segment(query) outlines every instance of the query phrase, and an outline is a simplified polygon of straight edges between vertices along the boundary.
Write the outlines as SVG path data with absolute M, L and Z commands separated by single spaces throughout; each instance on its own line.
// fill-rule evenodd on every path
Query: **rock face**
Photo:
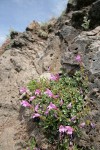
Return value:
M 100 0 L 69 0 L 68 5 L 66 11 L 67 14 L 68 12 L 71 16 L 71 20 L 70 21 L 72 26 L 76 28 L 82 29 L 82 26 L 81 26 L 84 22 L 83 20 L 86 15 L 88 21 L 89 19 L 90 21 L 90 28 L 92 29 L 100 25 Z
M 89 18 L 91 21 L 90 22 L 90 26 L 92 27 L 96 27 L 94 26 L 100 25 L 100 0 L 97 0 L 96 2 L 92 4 L 92 6 L 89 11 Z
M 91 5 L 92 3 L 96 1 L 97 0 L 87 0 L 89 1 L 85 0 L 69 0 L 68 3 L 68 9 L 77 10 L 82 9 L 84 7 Z
M 92 130 L 87 129 L 85 133 L 83 135 L 82 139 L 80 139 L 79 145 L 84 147 L 88 149 L 89 148 L 92 146 L 97 150 L 99 150 L 100 148 L 100 137 L 98 134 L 100 127 L 100 101 L 99 103 L 100 97 L 100 38 L 100 26 L 89 32 L 83 32 L 77 36 L 73 39 L 68 42 L 68 44 L 65 43 L 65 46 L 62 46 L 62 52 L 63 50 L 62 57 L 62 61 L 63 69 L 64 67 L 69 74 L 73 69 L 77 69 L 78 67 L 78 65 L 76 61 L 75 60 L 75 56 L 78 54 L 80 54 L 82 58 L 83 65 L 86 70 L 88 70 L 89 76 L 90 86 L 89 84 L 90 92 L 90 97 L 92 105 L 94 105 L 90 114 L 89 113 L 90 120 L 96 123 L 96 129 Z M 65 31 L 66 33 L 66 30 Z M 65 38 L 64 39 L 65 41 Z
M 54 36 L 54 34 L 50 34 L 48 40 L 38 37 L 37 29 L 35 26 L 35 33 L 33 28 L 33 31 L 27 31 L 23 33 L 20 33 L 16 35 L 16 33 L 12 33 L 11 36 L 12 39 L 8 47 L 5 47 L 5 51 L 0 57 L 0 135 L 1 133 L 0 140 L 0 150 L 15 150 L 24 149 L 24 146 L 28 146 L 25 143 L 25 139 L 27 140 L 28 136 L 28 132 L 26 132 L 26 122 L 24 125 L 23 120 L 21 115 L 19 120 L 20 103 L 19 98 L 19 88 L 26 85 L 29 81 L 29 80 L 37 78 L 45 71 L 47 71 L 49 66 L 51 66 L 52 70 L 54 70 L 54 72 L 58 72 L 60 67 L 60 56 L 61 58 L 60 51 L 60 41 L 58 36 Z
M 27 141 L 29 140 L 30 136 L 35 136 L 37 142 L 41 149 L 44 150 L 51 149 L 42 133 L 34 126 L 28 116 L 29 112 L 26 112 L 24 109 L 20 108 L 19 93 L 19 88 L 22 86 L 26 86 L 30 79 L 40 78 L 40 75 L 44 76 L 48 75 L 48 67 L 51 67 L 50 71 L 55 73 L 60 71 L 61 64 L 66 70 L 70 75 L 70 72 L 75 70 L 79 68 L 79 64 L 75 60 L 75 55 L 80 54 L 82 58 L 83 64 L 89 75 L 89 86 L 90 90 L 89 94 L 91 102 L 92 111 L 90 113 L 90 119 L 96 124 L 96 128 L 92 130 L 90 129 L 86 129 L 81 139 L 79 139 L 77 144 L 81 147 L 84 147 L 84 150 L 89 150 L 93 146 L 96 150 L 100 150 L 100 139 L 99 135 L 100 121 L 100 65 L 100 16 L 99 14 L 100 10 L 99 8 L 100 0 L 69 0 L 68 6 L 65 14 L 56 20 L 56 19 L 51 20 L 47 25 L 43 26 L 40 25 L 34 21 L 27 27 L 25 32 L 22 33 L 14 32 L 11 33 L 11 40 L 1 48 L 2 53 L 0 53 L 0 150 L 24 150 L 28 145 Z M 97 27 L 90 31 L 82 31 L 81 25 L 83 22 L 83 17 L 88 13 L 88 17 L 90 20 L 90 27 L 92 28 Z

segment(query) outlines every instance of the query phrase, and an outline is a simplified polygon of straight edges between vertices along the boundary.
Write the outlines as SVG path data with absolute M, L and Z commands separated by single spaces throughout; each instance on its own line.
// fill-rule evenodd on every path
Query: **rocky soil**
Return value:
M 56 20 L 56 19 L 51 20 L 47 25 L 43 26 L 40 25 L 34 21 L 27 27 L 25 32 L 22 33 L 14 32 L 11 33 L 11 40 L 1 48 L 0 59 L 0 150 L 24 150 L 28 145 L 28 141 L 31 136 L 35 136 L 36 140 L 40 147 L 40 148 L 44 150 L 51 149 L 47 143 L 45 138 L 31 122 L 31 120 L 29 120 L 28 113 L 20 107 L 19 94 L 19 88 L 26 85 L 32 79 L 39 78 L 40 75 L 48 71 L 49 65 L 53 73 L 59 72 L 62 65 L 70 75 L 72 70 L 76 70 L 79 66 L 74 59 L 77 54 L 81 54 L 84 66 L 88 73 L 90 82 L 89 87 L 90 90 L 89 95 L 92 109 L 89 117 L 96 125 L 95 129 L 86 129 L 83 134 L 82 138 L 78 140 L 78 144 L 80 147 L 83 146 L 85 150 L 89 150 L 93 146 L 96 150 L 100 150 L 100 14 L 100 0 L 84 0 L 69 0 L 69 2 L 65 14 Z M 90 27 L 89 31 L 83 31 L 81 25 L 83 22 L 83 18 L 86 14 L 89 20 L 90 18 Z

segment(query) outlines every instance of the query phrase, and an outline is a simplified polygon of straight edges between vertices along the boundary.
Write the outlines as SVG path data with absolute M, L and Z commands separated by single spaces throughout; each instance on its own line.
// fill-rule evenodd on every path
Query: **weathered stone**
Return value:
M 62 50 L 63 50 L 62 59 L 62 64 L 64 68 L 65 68 L 67 72 L 70 72 L 78 68 L 78 64 L 75 60 L 75 56 L 78 54 L 80 54 L 81 55 L 84 68 L 89 72 L 89 81 L 90 97 L 92 105 L 91 106 L 92 111 L 90 112 L 89 117 L 90 120 L 96 123 L 96 127 L 94 130 L 88 129 L 86 129 L 84 133 L 80 139 L 79 145 L 83 147 L 85 147 L 85 149 L 90 149 L 92 145 L 96 150 L 99 150 L 100 148 L 100 142 L 98 134 L 100 126 L 100 101 L 99 103 L 100 96 L 99 98 L 100 92 L 100 40 L 98 40 L 100 36 L 100 27 L 97 27 L 97 28 L 89 32 L 83 32 L 74 38 L 73 41 L 67 43 L 69 43 L 69 44 L 63 43 Z M 97 89 L 96 91 L 93 89 Z M 93 112 L 97 111 L 96 112 L 96 113 Z M 63 45 L 65 44 L 65 46 Z
M 69 0 L 68 3 L 67 7 L 67 11 L 72 10 L 78 10 L 83 8 L 81 7 L 85 7 L 92 4 L 94 2 L 98 0 Z
M 60 33 L 60 37 L 62 38 L 67 42 L 74 39 L 79 33 L 74 27 L 70 26 L 64 25 L 61 30 Z
M 10 36 L 11 39 L 13 39 L 18 36 L 19 33 L 15 31 L 11 31 Z
M 73 27 L 78 28 L 82 28 L 82 26 L 81 26 L 83 22 L 84 18 L 85 14 L 86 16 L 86 11 L 85 10 L 81 10 L 79 11 L 74 11 L 72 14 L 71 23 Z
M 61 45 L 60 40 L 58 36 L 51 35 L 53 36 L 50 36 L 48 40 L 48 44 L 45 50 L 45 52 L 43 56 L 39 59 L 37 60 L 39 61 L 35 60 L 35 66 L 36 66 L 38 71 L 39 71 L 40 74 L 45 71 L 48 71 L 49 66 L 51 68 L 50 71 L 54 73 L 56 73 L 60 71 L 61 64 L 60 62 L 61 58 L 60 43 Z M 42 69 L 38 69 L 39 67 Z
M 97 0 L 94 4 L 93 2 L 91 9 L 90 7 L 89 15 L 90 23 L 90 27 L 95 27 L 100 25 L 100 0 Z
M 27 132 L 26 132 L 21 135 L 18 131 L 17 127 L 19 127 L 21 131 L 22 129 L 22 125 L 19 124 L 21 123 L 18 118 L 20 105 L 19 98 L 19 89 L 20 87 L 25 85 L 30 79 L 37 78 L 38 76 L 38 74 L 34 66 L 33 60 L 37 53 L 40 53 L 37 51 L 36 53 L 36 47 L 38 51 L 40 49 L 40 45 L 30 44 L 31 50 L 28 48 L 27 47 L 22 50 L 20 46 L 19 45 L 19 49 L 12 48 L 4 52 L 0 57 L 0 135 L 1 133 L 0 140 L 0 150 L 5 150 L 7 149 L 12 150 L 16 150 L 20 147 L 21 150 L 24 149 L 19 145 L 18 147 L 18 142 L 17 138 L 19 135 L 20 143 L 22 139 L 22 135 L 26 135 L 27 137 Z M 46 47 L 44 46 L 46 45 L 42 45 L 41 50 L 43 50 L 43 46 Z M 27 140 L 27 138 L 25 139 L 23 139 L 23 141 Z M 25 127 L 25 124 L 23 124 L 23 127 Z
M 0 48 L 0 55 L 4 53 L 6 49 L 10 47 L 10 44 L 11 40 L 9 39 L 7 39 L 2 45 Z
M 40 27 L 40 26 L 38 22 L 34 21 L 33 22 L 29 24 L 29 25 L 26 29 L 26 31 L 36 31 L 41 28 Z
M 32 79 L 36 79 L 46 70 L 48 70 L 48 66 L 50 66 L 54 72 L 57 72 L 60 68 L 60 41 L 59 37 L 52 35 L 51 35 L 49 40 L 45 40 L 41 38 L 35 33 L 33 35 L 33 32 L 28 31 L 18 35 L 16 38 L 16 35 L 12 41 L 11 41 L 10 45 L 11 47 L 6 50 L 0 57 L 0 134 L 3 136 L 0 136 L 0 150 L 7 150 L 5 149 L 14 150 L 22 150 L 26 148 L 28 144 L 25 144 L 25 141 L 28 141 L 31 133 L 28 131 L 32 130 L 30 129 L 26 125 L 29 119 L 29 112 L 24 112 L 20 109 L 19 92 L 19 88 L 23 86 L 26 86 L 28 82 Z M 46 138 L 42 137 L 42 141 L 39 136 L 37 133 L 37 144 L 41 143 L 42 144 L 38 146 L 42 147 L 42 149 L 46 150 L 48 145 Z M 37 129 L 34 129 L 33 132 L 36 132 Z

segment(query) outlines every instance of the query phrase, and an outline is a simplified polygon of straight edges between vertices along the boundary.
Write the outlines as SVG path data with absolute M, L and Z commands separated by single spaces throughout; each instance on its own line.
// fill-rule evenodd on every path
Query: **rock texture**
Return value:
M 76 61 L 75 62 L 75 57 L 78 53 L 79 54 L 81 55 L 84 68 L 88 71 L 89 77 L 90 86 L 89 84 L 90 92 L 90 94 L 89 92 L 91 103 L 92 109 L 89 115 L 89 119 L 95 123 L 96 123 L 96 127 L 94 130 L 88 129 L 86 129 L 85 133 L 84 133 L 82 138 L 80 140 L 79 145 L 85 147 L 86 149 L 90 149 L 92 146 L 97 150 L 99 150 L 100 148 L 100 126 L 100 101 L 99 103 L 100 97 L 100 38 L 100 26 L 98 26 L 98 27 L 91 31 L 87 32 L 83 32 L 74 38 L 75 39 L 70 40 L 70 44 L 68 41 L 67 45 L 63 46 L 62 47 L 63 52 L 62 57 L 62 61 L 63 69 L 64 67 L 69 74 L 74 68 L 74 70 L 78 68 L 78 65 Z
M 89 88 L 90 90 L 89 95 L 92 109 L 90 113 L 89 119 L 97 125 L 94 130 L 86 129 L 81 139 L 79 139 L 77 143 L 80 147 L 84 147 L 84 150 L 90 150 L 92 146 L 97 150 L 100 150 L 100 139 L 99 135 L 100 121 L 100 67 L 100 18 L 99 14 L 100 10 L 100 0 L 69 0 L 67 8 L 65 14 L 57 19 L 52 19 L 48 24 L 44 25 L 40 25 L 34 21 L 27 27 L 25 32 L 22 33 L 14 32 L 11 33 L 11 40 L 1 47 L 0 54 L 0 150 L 22 150 L 26 149 L 28 145 L 28 141 L 31 136 L 35 136 L 36 140 L 38 144 L 42 150 L 53 149 L 47 143 L 45 138 L 39 130 L 33 124 L 32 120 L 29 120 L 29 112 L 24 110 L 25 109 L 20 108 L 19 93 L 19 87 L 26 86 L 30 79 L 38 78 L 41 76 L 48 75 L 48 67 L 52 68 L 50 71 L 55 73 L 60 71 L 61 64 L 66 70 L 70 75 L 70 72 L 75 70 L 79 68 L 79 64 L 75 60 L 75 56 L 79 53 L 82 57 L 83 64 L 89 75 Z M 83 18 L 86 14 L 90 20 L 90 31 L 81 31 L 83 30 L 81 26 L 83 22 Z
M 92 4 L 92 6 L 89 11 L 89 18 L 91 21 L 90 22 L 90 26 L 92 27 L 96 27 L 94 26 L 100 25 L 100 14 L 99 16 L 100 12 L 100 0 L 97 0 L 96 2 Z
M 26 32 L 17 34 L 16 32 L 11 33 L 11 39 L 12 39 L 7 48 L 6 46 L 4 52 L 0 57 L 0 135 L 1 133 L 0 140 L 0 150 L 15 150 L 24 149 L 24 146 L 28 146 L 25 143 L 25 138 L 27 141 L 28 135 L 28 133 L 30 129 L 27 130 L 26 123 L 25 124 L 23 123 L 25 119 L 24 119 L 23 115 L 19 117 L 20 106 L 19 95 L 19 88 L 26 85 L 29 81 L 29 80 L 37 78 L 45 71 L 48 71 L 48 67 L 51 66 L 52 71 L 57 72 L 59 71 L 60 65 L 60 56 L 61 58 L 60 51 L 60 41 L 58 36 L 54 36 L 54 34 L 50 34 L 48 40 L 43 39 L 45 38 L 40 38 L 38 35 L 39 29 L 36 28 L 36 23 L 35 26 L 35 30 L 33 27 L 32 31 L 26 31 Z M 29 30 L 29 26 L 28 29 Z
M 68 5 L 66 11 L 67 15 L 70 15 L 71 16 L 71 20 L 70 21 L 72 26 L 79 29 L 82 29 L 82 26 L 81 26 L 84 22 L 83 20 L 85 15 L 89 21 L 90 19 L 90 28 L 92 29 L 98 26 L 99 25 L 100 25 L 100 0 L 87 0 L 89 1 L 85 0 L 69 0 Z

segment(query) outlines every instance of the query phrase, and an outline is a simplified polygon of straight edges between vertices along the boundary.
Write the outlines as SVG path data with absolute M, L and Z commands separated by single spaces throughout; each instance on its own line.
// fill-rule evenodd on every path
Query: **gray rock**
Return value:
M 62 64 L 68 73 L 70 73 L 74 70 L 78 69 L 78 64 L 75 60 L 75 56 L 78 54 L 80 54 L 82 58 L 82 62 L 85 69 L 88 71 L 89 75 L 89 88 L 91 103 L 92 103 L 91 107 L 92 110 L 89 115 L 89 119 L 94 122 L 96 123 L 96 127 L 94 130 L 88 129 L 85 130 L 85 132 L 80 139 L 79 145 L 85 147 L 87 150 L 88 148 L 90 149 L 92 145 L 96 150 L 99 150 L 100 148 L 100 144 L 99 135 L 98 135 L 100 131 L 100 100 L 100 77 L 100 39 L 99 41 L 100 33 L 100 26 L 89 32 L 83 32 L 80 34 L 66 45 L 66 43 L 63 43 L 62 46 Z M 97 111 L 96 112 L 96 113 L 93 112 Z
M 79 11 L 74 11 L 72 14 L 71 23 L 73 27 L 78 28 L 82 28 L 81 24 L 82 25 L 83 24 L 84 16 L 86 15 L 86 11 L 84 10 L 77 10 Z
M 93 2 L 91 9 L 90 7 L 89 15 L 90 23 L 90 27 L 94 27 L 95 29 L 95 27 L 100 25 L 100 0 L 97 0 L 94 4 Z
M 73 40 L 79 33 L 74 27 L 70 26 L 64 25 L 61 30 L 60 33 L 60 37 L 62 38 L 67 42 Z
M 92 4 L 94 2 L 98 0 L 69 0 L 68 3 L 67 9 L 70 10 L 78 10 L 83 8 L 81 7 L 85 7 Z
M 7 50 L 0 56 L 0 150 L 8 150 L 6 149 L 12 150 L 16 150 L 20 147 L 21 150 L 24 149 L 19 146 L 17 145 L 18 141 L 17 138 L 18 136 L 21 142 L 22 138 L 23 140 L 24 141 L 29 139 L 25 138 L 24 140 L 22 136 L 23 135 L 28 136 L 28 133 L 24 130 L 26 132 L 22 134 L 21 135 L 19 131 L 18 133 L 18 127 L 21 131 L 23 130 L 22 128 L 21 121 L 18 119 L 20 107 L 19 94 L 19 88 L 26 85 L 29 81 L 29 80 L 34 78 L 38 78 L 39 74 L 38 74 L 34 65 L 34 59 L 39 52 L 42 51 L 43 53 L 43 47 L 45 47 L 45 42 L 41 47 L 38 42 L 41 42 L 37 40 L 38 46 L 35 42 L 34 45 L 28 41 L 29 42 L 28 46 L 24 47 L 27 44 L 23 45 L 17 44 L 18 48 L 16 50 L 16 45 L 13 45 L 14 48 L 10 47 L 12 48 Z M 27 42 L 23 39 L 19 41 L 22 43 L 24 43 Z M 23 127 L 26 128 L 24 122 Z M 31 51 L 30 49 L 31 47 Z
M 25 86 L 26 86 L 29 81 L 33 79 L 38 79 L 41 74 L 45 71 L 48 71 L 48 66 L 50 66 L 56 72 L 58 72 L 60 68 L 60 56 L 61 58 L 60 51 L 60 42 L 59 37 L 52 35 L 51 34 L 49 38 L 47 41 L 41 38 L 39 38 L 37 34 L 29 31 L 22 33 L 12 38 L 14 38 L 10 43 L 11 48 L 8 48 L 0 57 L 0 150 L 22 150 L 27 148 L 27 144 L 24 142 L 28 143 L 28 141 L 32 131 L 30 133 L 31 127 L 27 126 L 27 122 L 28 122 L 30 118 L 29 114 L 31 113 L 28 111 L 26 111 L 21 108 L 20 107 L 20 98 L 19 91 L 20 87 Z M 38 144 L 41 143 L 39 146 L 46 150 L 48 146 L 47 140 L 41 132 L 41 136 L 37 134 L 36 139 Z M 38 128 L 35 128 L 32 135 L 36 133 L 37 133 L 37 129 Z M 42 135 L 42 140 L 40 139 L 41 137 Z

